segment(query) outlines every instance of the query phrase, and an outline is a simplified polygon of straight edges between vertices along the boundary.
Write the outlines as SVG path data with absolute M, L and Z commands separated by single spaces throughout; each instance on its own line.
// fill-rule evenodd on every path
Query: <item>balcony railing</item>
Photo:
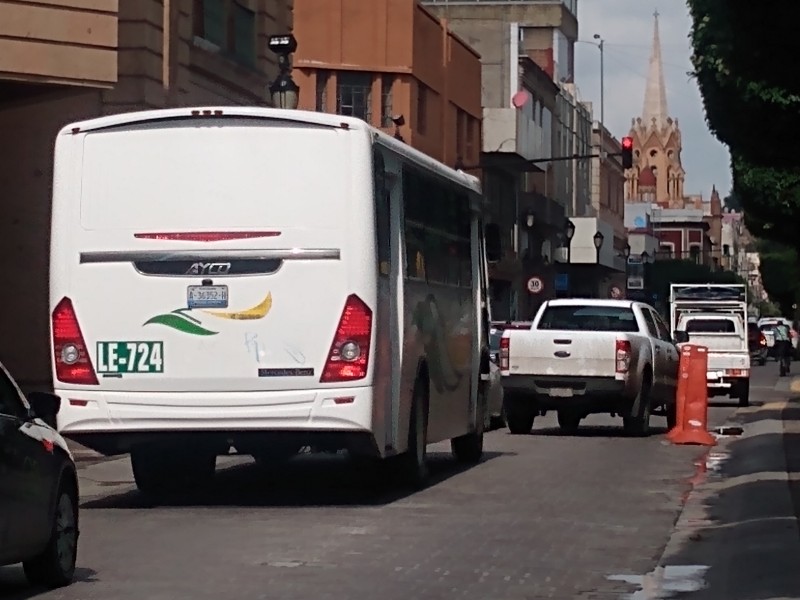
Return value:
M 655 261 L 674 260 L 680 260 L 689 261 L 715 269 L 724 268 L 730 268 L 730 257 L 718 255 L 716 253 L 691 251 L 675 252 L 661 250 L 655 253 Z

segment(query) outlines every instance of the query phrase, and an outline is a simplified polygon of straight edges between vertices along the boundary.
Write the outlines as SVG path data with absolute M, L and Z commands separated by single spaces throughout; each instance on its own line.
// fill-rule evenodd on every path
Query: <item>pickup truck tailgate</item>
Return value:
M 537 330 L 537 335 L 532 336 L 529 331 L 510 331 L 505 334 L 508 338 L 509 374 L 599 377 L 614 377 L 616 370 L 616 346 L 617 334 L 608 332 L 586 331 L 557 331 Z
M 723 372 L 731 370 L 745 370 L 750 368 L 749 352 L 730 352 L 709 350 L 708 357 L 708 372 Z
M 747 343 L 743 336 L 736 333 L 689 333 L 690 343 L 707 347 L 710 352 L 744 352 L 747 348 Z

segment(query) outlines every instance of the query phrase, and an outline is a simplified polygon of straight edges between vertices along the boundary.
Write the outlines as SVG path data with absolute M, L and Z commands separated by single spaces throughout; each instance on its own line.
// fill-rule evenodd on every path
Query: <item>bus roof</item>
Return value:
M 293 110 L 246 106 L 201 106 L 148 110 L 115 114 L 72 123 L 65 126 L 59 132 L 58 136 L 66 136 L 112 128 L 158 121 L 195 118 L 240 117 L 288 121 L 328 127 L 362 131 L 372 135 L 373 139 L 412 162 L 429 169 L 480 194 L 481 188 L 479 179 L 462 171 L 453 169 L 357 118 L 313 111 Z

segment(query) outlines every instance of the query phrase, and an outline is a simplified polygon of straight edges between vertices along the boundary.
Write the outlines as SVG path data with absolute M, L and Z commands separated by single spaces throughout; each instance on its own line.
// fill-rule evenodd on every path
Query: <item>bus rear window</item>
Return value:
M 640 331 L 633 311 L 630 307 L 601 306 L 561 305 L 563 306 L 550 306 L 546 309 L 539 322 L 537 328 L 541 330 L 586 331 L 621 332 L 632 333 Z

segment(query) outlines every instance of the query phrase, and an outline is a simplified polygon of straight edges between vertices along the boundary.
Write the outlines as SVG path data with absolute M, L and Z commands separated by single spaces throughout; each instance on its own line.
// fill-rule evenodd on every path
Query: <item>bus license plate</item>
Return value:
M 224 285 L 210 286 L 198 285 L 200 286 L 188 286 L 187 291 L 187 305 L 189 309 L 226 308 L 228 307 L 228 286 Z

